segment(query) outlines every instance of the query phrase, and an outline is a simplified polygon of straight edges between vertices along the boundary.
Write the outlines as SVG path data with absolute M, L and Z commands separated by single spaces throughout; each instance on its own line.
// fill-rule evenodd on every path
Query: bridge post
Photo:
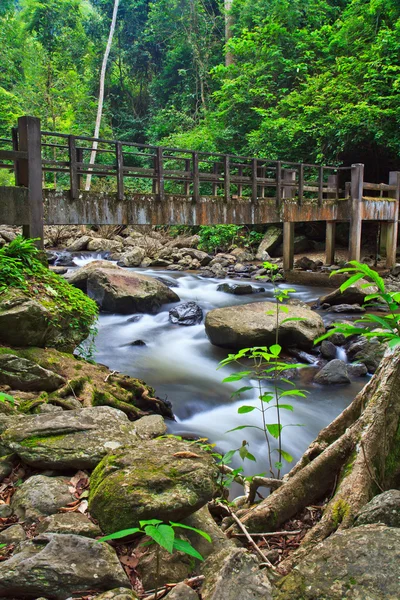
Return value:
M 351 206 L 350 221 L 349 244 L 349 260 L 360 260 L 361 252 L 362 215 L 363 180 L 364 176 L 364 165 L 360 163 L 351 165 Z
M 41 130 L 40 119 L 27 116 L 18 118 L 19 150 L 27 153 L 27 159 L 18 159 L 18 164 L 16 170 L 17 178 L 16 185 L 28 188 L 28 223 L 23 226 L 23 234 L 25 237 L 38 238 L 37 246 L 42 249 L 44 237 L 43 215 L 42 167 L 41 152 Z
M 285 271 L 292 270 L 294 263 L 294 222 L 283 222 L 283 267 Z M 295 187 L 291 185 L 284 185 L 290 183 L 294 183 L 296 179 L 296 171 L 292 169 L 282 169 L 282 200 L 293 198 L 295 194 Z
M 325 264 L 330 265 L 334 264 L 335 256 L 335 241 L 336 225 L 336 221 L 326 221 L 326 230 L 325 253 Z M 336 187 L 337 190 L 338 175 L 328 175 L 328 187 Z M 328 198 L 337 198 L 337 191 L 335 194 L 331 193 L 327 194 Z
M 400 201 L 400 172 L 389 172 L 389 185 L 397 186 L 395 191 L 390 190 L 388 195 L 396 200 L 395 220 L 392 222 L 387 222 L 386 243 L 386 267 L 389 268 L 393 267 L 396 263 L 396 254 L 398 230 L 399 203 Z

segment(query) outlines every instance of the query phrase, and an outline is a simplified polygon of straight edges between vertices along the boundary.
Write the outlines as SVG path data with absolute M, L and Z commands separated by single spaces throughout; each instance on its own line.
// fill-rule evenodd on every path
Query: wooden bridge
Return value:
M 40 120 L 32 117 L 21 117 L 10 139 L 0 139 L 0 167 L 15 173 L 15 185 L 0 187 L 0 223 L 23 226 L 25 235 L 43 240 L 43 225 L 160 224 L 217 224 L 221 223 L 250 224 L 283 223 L 284 241 L 284 268 L 290 270 L 293 266 L 294 226 L 296 222 L 326 221 L 326 264 L 334 263 L 336 222 L 350 222 L 349 258 L 360 260 L 362 221 L 381 221 L 386 241 L 387 267 L 396 262 L 396 252 L 400 191 L 400 172 L 390 172 L 389 183 L 368 183 L 364 181 L 364 165 L 338 166 L 317 165 L 160 147 L 142 144 L 41 131 Z M 98 144 L 96 163 L 89 163 L 94 142 Z M 84 176 L 92 176 L 91 191 L 84 191 Z

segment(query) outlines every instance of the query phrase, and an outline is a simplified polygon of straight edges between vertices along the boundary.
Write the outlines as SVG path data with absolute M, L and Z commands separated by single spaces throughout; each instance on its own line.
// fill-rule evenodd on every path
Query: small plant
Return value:
M 160 562 L 160 548 L 163 548 L 172 554 L 174 550 L 178 551 L 203 561 L 201 554 L 186 540 L 175 537 L 175 529 L 183 529 L 195 532 L 211 543 L 211 538 L 206 532 L 186 525 L 181 523 L 175 523 L 170 521 L 168 525 L 161 520 L 155 519 L 150 520 L 144 520 L 139 522 L 140 528 L 137 527 L 119 531 L 103 537 L 98 540 L 100 542 L 119 539 L 136 534 L 144 534 L 151 538 L 149 544 L 156 543 L 156 581 L 154 597 L 157 599 Z
M 12 405 L 16 404 L 15 403 L 15 400 L 13 396 L 0 392 L 0 402 L 5 403 L 5 404 L 9 403 Z
M 331 275 L 351 272 L 355 273 L 349 279 L 340 286 L 340 291 L 342 292 L 362 278 L 370 280 L 377 289 L 374 293 L 366 295 L 364 306 L 371 309 L 375 307 L 384 305 L 387 309 L 389 313 L 378 316 L 370 313 L 364 314 L 361 318 L 354 321 L 355 324 L 359 324 L 362 326 L 355 326 L 351 324 L 343 323 L 333 323 L 333 328 L 314 342 L 318 343 L 336 333 L 340 333 L 347 337 L 353 335 L 361 335 L 368 339 L 369 338 L 376 337 L 385 342 L 392 348 L 400 344 L 400 316 L 399 312 L 400 304 L 400 292 L 386 292 L 384 281 L 379 274 L 368 266 L 357 261 L 350 261 L 351 268 L 347 267 L 332 272 Z M 371 287 L 370 282 L 361 286 L 363 289 Z M 379 327 L 378 331 L 373 330 L 373 327 Z

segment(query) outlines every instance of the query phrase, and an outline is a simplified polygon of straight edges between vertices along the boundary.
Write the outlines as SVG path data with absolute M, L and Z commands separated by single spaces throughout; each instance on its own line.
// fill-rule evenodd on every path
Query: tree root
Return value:
M 245 527 L 251 532 L 276 530 L 279 526 L 309 505 L 319 501 L 327 496 L 331 496 L 320 521 L 307 533 L 298 549 L 280 565 L 280 572 L 287 572 L 317 544 L 338 529 L 351 527 L 358 512 L 372 497 L 390 484 L 388 477 L 388 463 L 393 452 L 400 419 L 400 349 L 393 354 L 387 354 L 373 378 L 361 391 L 350 406 L 346 409 L 327 427 L 323 429 L 292 470 L 283 480 L 283 484 L 257 505 L 237 513 Z M 229 531 L 236 532 L 236 527 L 232 526 Z

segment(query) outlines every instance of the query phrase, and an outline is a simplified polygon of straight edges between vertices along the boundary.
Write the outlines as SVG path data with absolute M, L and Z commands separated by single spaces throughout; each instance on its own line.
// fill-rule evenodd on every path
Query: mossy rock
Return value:
M 180 521 L 195 512 L 213 498 L 217 471 L 215 463 L 211 456 L 201 449 L 190 444 L 170 438 L 139 441 L 130 447 L 120 449 L 104 458 L 94 471 L 91 478 L 89 502 L 89 509 L 92 516 L 97 519 L 102 530 L 109 533 L 139 525 L 139 521 L 155 518 L 167 521 Z

